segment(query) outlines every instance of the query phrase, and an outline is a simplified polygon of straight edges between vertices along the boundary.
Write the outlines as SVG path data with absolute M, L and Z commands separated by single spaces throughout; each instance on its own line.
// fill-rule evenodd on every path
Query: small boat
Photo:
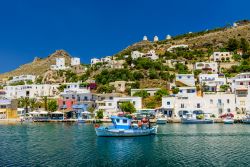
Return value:
M 204 114 L 197 115 L 190 112 L 189 112 L 184 115 L 183 116 L 181 119 L 181 123 L 184 124 L 212 124 L 213 122 L 213 120 L 208 118 L 210 117 L 209 116 Z
M 234 123 L 234 119 L 230 117 L 226 117 L 228 118 L 223 119 L 224 124 L 233 124 Z
M 150 127 L 150 123 L 148 121 L 148 127 L 145 123 L 140 125 L 139 122 L 137 126 L 137 124 L 131 125 L 131 119 L 125 117 L 113 116 L 111 118 L 113 125 L 114 126 L 104 127 L 105 126 L 98 127 L 98 125 L 95 129 L 96 133 L 97 136 L 102 137 L 129 137 L 142 136 L 155 135 L 157 132 L 157 126 Z
M 250 124 L 250 113 L 247 113 L 245 117 L 242 118 L 242 122 L 246 124 Z
M 229 112 L 229 113 L 224 114 L 219 117 L 223 118 L 223 123 L 226 124 L 233 124 L 234 122 L 234 118 L 233 120 L 234 115 L 233 114 Z
M 163 117 L 161 117 L 157 119 L 156 123 L 159 124 L 166 124 L 167 122 L 167 118 Z

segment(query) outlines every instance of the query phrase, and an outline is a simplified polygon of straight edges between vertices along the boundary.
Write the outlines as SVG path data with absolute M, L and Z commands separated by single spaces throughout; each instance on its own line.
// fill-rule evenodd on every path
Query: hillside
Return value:
M 238 26 L 230 27 L 226 27 L 209 30 L 198 32 L 184 34 L 173 37 L 172 39 L 155 42 L 147 41 L 141 41 L 131 45 L 118 53 L 114 55 L 117 59 L 124 59 L 124 55 L 129 55 L 132 51 L 137 50 L 142 52 L 146 52 L 152 49 L 154 49 L 158 55 L 163 55 L 170 46 L 174 45 L 183 44 L 187 44 L 191 50 L 201 50 L 206 52 L 208 49 L 212 49 L 214 51 L 221 49 L 227 43 L 229 38 L 233 38 L 237 39 L 244 38 L 248 41 L 250 41 L 250 21 L 239 21 Z M 25 64 L 14 70 L 0 75 L 0 79 L 9 77 L 17 75 L 28 74 L 38 75 L 42 76 L 49 70 L 51 65 L 55 64 L 55 57 L 65 57 L 67 66 L 70 62 L 70 58 L 71 58 L 69 54 L 63 50 L 59 50 L 54 53 L 50 55 L 46 58 L 41 59 L 36 57 L 32 63 Z M 190 58 L 192 61 L 191 63 L 198 60 L 193 58 L 198 55 L 191 53 L 194 56 Z M 97 71 L 92 71 L 92 78 L 96 73 L 100 73 L 101 70 Z
M 47 72 L 50 68 L 50 66 L 56 63 L 55 60 L 55 58 L 60 57 L 64 57 L 67 65 L 70 63 L 70 59 L 71 57 L 66 51 L 62 50 L 58 50 L 54 53 L 53 53 L 47 57 L 42 59 L 40 58 L 34 58 L 33 62 L 26 64 L 25 64 L 14 70 L 6 73 L 0 74 L 0 78 L 7 78 L 13 76 L 25 74 L 30 74 L 38 76 L 43 76 L 45 72 Z

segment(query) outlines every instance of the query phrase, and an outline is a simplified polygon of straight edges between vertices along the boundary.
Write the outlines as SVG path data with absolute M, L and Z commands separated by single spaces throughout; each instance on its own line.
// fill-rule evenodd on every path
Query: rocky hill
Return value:
M 71 56 L 65 51 L 63 50 L 58 50 L 53 53 L 47 57 L 42 59 L 43 58 L 39 58 L 35 57 L 32 63 L 25 64 L 14 70 L 6 73 L 0 74 L 0 78 L 7 78 L 13 76 L 25 74 L 30 74 L 38 76 L 42 76 L 49 70 L 51 65 L 55 64 L 55 58 L 60 57 L 64 57 L 65 59 L 66 65 L 69 65 Z
M 118 53 L 113 56 L 118 58 L 123 59 L 124 55 L 128 55 L 134 50 L 138 50 L 142 52 L 145 52 L 151 49 L 156 50 L 156 53 L 161 54 L 165 52 L 171 45 L 185 44 L 189 46 L 189 48 L 197 50 L 206 50 L 209 48 L 214 50 L 214 51 L 219 49 L 223 47 L 227 42 L 229 38 L 233 38 L 237 39 L 244 38 L 250 42 L 250 22 L 246 20 L 237 22 L 237 26 L 229 27 L 218 28 L 211 30 L 207 30 L 199 32 L 189 33 L 176 36 L 168 40 L 164 40 L 156 42 L 146 41 L 141 41 L 134 44 L 124 49 Z M 40 59 L 42 58 L 35 58 L 33 62 L 23 65 L 18 68 L 14 70 L 0 75 L 0 79 L 9 77 L 17 75 L 28 74 L 38 75 L 42 76 L 49 70 L 51 65 L 55 64 L 55 57 L 65 57 L 67 66 L 70 62 L 71 57 L 66 51 L 62 50 L 57 50 L 56 52 L 50 55 L 46 58 Z

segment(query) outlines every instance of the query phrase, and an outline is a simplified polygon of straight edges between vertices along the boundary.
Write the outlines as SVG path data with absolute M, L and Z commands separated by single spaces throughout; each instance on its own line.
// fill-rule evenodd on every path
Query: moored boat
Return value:
M 232 113 L 227 113 L 221 116 L 222 119 L 223 117 L 223 123 L 226 124 L 233 124 L 234 122 L 234 118 L 233 120 L 234 116 Z
M 247 113 L 245 117 L 242 118 L 242 123 L 249 124 L 250 124 L 250 113 Z
M 102 137 L 129 137 L 142 136 L 155 135 L 157 132 L 157 126 L 150 127 L 150 123 L 148 121 L 148 124 L 136 124 L 132 125 L 131 123 L 131 119 L 125 117 L 113 116 L 111 118 L 113 125 L 114 126 L 103 127 L 105 126 L 97 127 L 95 128 L 96 134 L 97 136 Z
M 210 116 L 203 114 L 201 114 L 197 115 L 190 112 L 189 112 L 184 115 L 183 116 L 181 119 L 181 123 L 184 124 L 212 124 L 213 122 L 213 120 L 208 117 Z
M 157 119 L 156 123 L 159 124 L 166 124 L 167 122 L 167 118 L 161 117 Z

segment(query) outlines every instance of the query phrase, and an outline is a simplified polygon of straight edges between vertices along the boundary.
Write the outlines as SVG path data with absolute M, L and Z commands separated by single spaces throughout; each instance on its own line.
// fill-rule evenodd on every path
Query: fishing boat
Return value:
M 233 120 L 234 115 L 231 113 L 227 113 L 223 115 L 221 115 L 221 118 L 223 118 L 223 123 L 226 124 L 233 124 L 234 122 L 234 118 Z
M 242 122 L 246 124 L 250 124 L 250 113 L 248 112 L 245 117 L 242 118 Z
M 104 126 L 98 127 L 100 126 L 96 126 L 95 131 L 96 131 L 96 135 L 100 137 L 129 137 L 142 136 L 155 135 L 157 132 L 157 126 L 150 127 L 150 123 L 148 122 L 142 121 L 142 123 L 134 124 L 132 126 L 132 120 L 126 117 L 114 116 L 111 117 L 112 123 L 114 125 L 106 127 Z
M 209 115 L 207 114 L 201 114 L 197 115 L 190 112 L 189 112 L 184 115 L 183 116 L 181 119 L 181 123 L 184 124 L 212 124 L 213 122 L 213 120 L 209 118 Z

